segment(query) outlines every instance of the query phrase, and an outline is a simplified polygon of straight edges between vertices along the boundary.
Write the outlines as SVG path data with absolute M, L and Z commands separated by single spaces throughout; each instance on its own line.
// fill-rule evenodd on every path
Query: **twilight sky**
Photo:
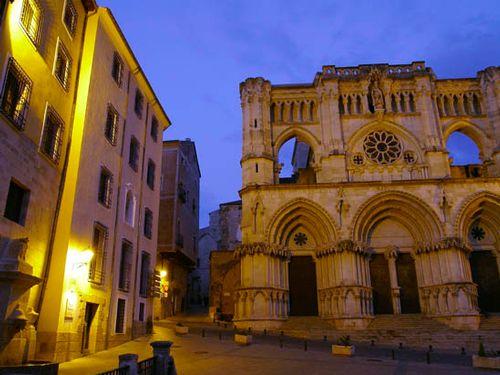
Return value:
M 195 141 L 202 175 L 200 225 L 208 225 L 208 212 L 218 208 L 219 203 L 237 199 L 241 181 L 239 161 L 241 156 L 241 115 L 238 84 L 249 76 L 262 76 L 274 83 L 310 82 L 323 65 L 343 66 L 385 62 L 393 64 L 422 60 L 440 77 L 471 77 L 485 67 L 500 64 L 500 0 L 383 1 L 359 0 L 355 1 L 237 0 L 144 0 L 140 1 L 98 0 L 99 5 L 108 7 L 112 10 L 173 124 L 164 134 L 164 139 L 183 139 L 188 137 Z M 455 136 L 456 160 L 462 163 L 476 160 L 473 146 Z

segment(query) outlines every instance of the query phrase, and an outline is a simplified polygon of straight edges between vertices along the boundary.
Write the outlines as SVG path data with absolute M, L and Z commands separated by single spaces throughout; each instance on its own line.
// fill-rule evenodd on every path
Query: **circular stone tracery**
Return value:
M 363 146 L 365 153 L 369 159 L 379 164 L 391 164 L 401 157 L 402 150 L 401 143 L 395 135 L 386 131 L 374 131 L 366 136 L 363 143 Z

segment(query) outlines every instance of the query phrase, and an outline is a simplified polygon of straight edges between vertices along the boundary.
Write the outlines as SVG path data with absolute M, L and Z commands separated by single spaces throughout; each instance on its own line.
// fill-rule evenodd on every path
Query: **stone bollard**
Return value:
M 170 349 L 174 342 L 168 341 L 156 341 L 149 343 L 153 349 L 153 354 L 156 360 L 155 365 L 155 375 L 177 375 L 173 359 L 170 354 Z
M 127 353 L 128 354 L 123 354 L 119 355 L 119 366 L 120 368 L 128 366 L 128 374 L 131 375 L 136 375 L 138 374 L 138 370 L 137 365 L 138 356 L 137 354 Z

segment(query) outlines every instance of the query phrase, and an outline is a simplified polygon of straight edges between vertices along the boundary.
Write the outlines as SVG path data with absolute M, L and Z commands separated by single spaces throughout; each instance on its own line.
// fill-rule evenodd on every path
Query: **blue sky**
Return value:
M 441 77 L 470 77 L 483 68 L 500 63 L 500 0 L 368 1 L 222 0 L 215 1 L 189 0 L 144 0 L 140 1 L 98 0 L 99 4 L 111 8 L 173 123 L 172 127 L 164 134 L 164 139 L 183 139 L 188 137 L 195 141 L 202 173 L 200 223 L 203 227 L 208 221 L 208 212 L 217 209 L 219 203 L 237 199 L 241 181 L 239 161 L 241 156 L 241 122 L 238 84 L 249 76 L 263 76 L 273 83 L 310 82 L 322 65 L 333 64 L 340 66 L 384 62 L 395 64 L 423 60 Z M 461 160 L 474 161 L 471 145 L 456 148 L 463 150 Z

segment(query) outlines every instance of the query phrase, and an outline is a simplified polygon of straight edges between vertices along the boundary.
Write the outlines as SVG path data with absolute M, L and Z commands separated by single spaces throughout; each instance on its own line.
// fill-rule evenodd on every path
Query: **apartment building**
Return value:
M 2 87 L 0 127 L 2 147 L 0 153 L 0 209 L 4 210 L 0 223 L 0 291 L 2 300 L 9 301 L 0 308 L 0 323 L 3 329 L 0 339 L 0 363 L 19 363 L 33 358 L 58 361 L 64 361 L 119 344 L 145 332 L 152 324 L 151 277 L 156 258 L 157 227 L 159 206 L 159 169 L 161 164 L 162 134 L 170 122 L 110 10 L 99 6 L 93 1 L 59 0 L 15 0 L 6 4 L 2 21 L 0 58 Z

